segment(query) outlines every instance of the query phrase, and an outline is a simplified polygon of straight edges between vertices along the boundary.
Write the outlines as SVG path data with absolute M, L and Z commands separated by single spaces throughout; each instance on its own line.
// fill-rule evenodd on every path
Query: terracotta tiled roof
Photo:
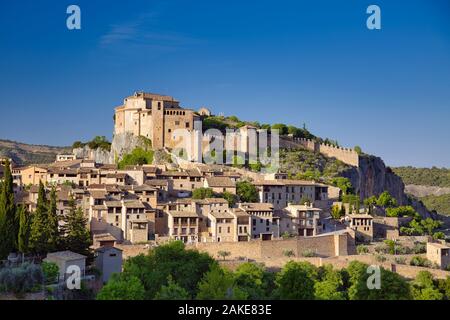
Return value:
M 242 210 L 249 211 L 273 211 L 273 205 L 269 203 L 243 203 L 239 204 L 239 206 Z
M 235 187 L 235 183 L 228 177 L 207 177 L 206 179 L 209 187 Z
M 173 217 L 199 217 L 199 216 L 196 212 L 190 211 L 172 211 L 172 210 L 167 213 Z

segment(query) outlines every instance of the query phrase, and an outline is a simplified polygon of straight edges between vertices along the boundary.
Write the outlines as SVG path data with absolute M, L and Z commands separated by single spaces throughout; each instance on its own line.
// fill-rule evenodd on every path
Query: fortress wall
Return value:
M 219 251 L 226 251 L 231 254 L 230 258 L 235 259 L 239 257 L 245 257 L 249 259 L 259 259 L 261 256 L 261 241 L 251 241 L 249 242 L 211 242 L 209 243 L 201 242 L 189 245 L 186 247 L 194 247 L 200 251 L 205 252 L 217 259 Z
M 328 157 L 333 157 L 349 165 L 354 166 L 359 166 L 359 156 L 357 152 L 352 149 L 348 148 L 337 147 L 332 145 L 320 144 L 314 141 L 309 139 L 299 138 L 294 138 L 293 141 L 301 145 L 305 148 L 311 151 L 318 152 Z
M 267 241 L 255 240 L 247 242 L 231 242 L 209 243 L 197 243 L 190 245 L 196 248 L 200 251 L 206 252 L 217 259 L 219 251 L 226 251 L 231 254 L 230 259 L 235 259 L 239 257 L 243 257 L 254 260 L 265 259 L 285 259 L 284 251 L 292 251 L 296 257 L 301 257 L 306 250 L 314 251 L 318 257 L 333 257 L 337 252 L 341 255 L 347 255 L 349 246 L 351 248 L 351 240 L 345 235 L 332 235 L 291 239 L 283 239 Z
M 359 166 L 359 156 L 354 150 L 346 148 L 342 148 L 329 145 L 320 144 L 319 148 L 319 152 L 322 154 L 326 155 L 328 157 L 333 157 L 347 164 L 354 166 Z

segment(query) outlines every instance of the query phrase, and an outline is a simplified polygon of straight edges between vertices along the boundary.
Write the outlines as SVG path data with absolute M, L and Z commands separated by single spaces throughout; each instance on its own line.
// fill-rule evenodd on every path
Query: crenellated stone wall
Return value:
M 326 144 L 322 144 L 315 141 L 309 139 L 299 138 L 292 138 L 293 142 L 297 143 L 301 145 L 305 148 L 312 151 L 320 153 L 328 157 L 333 157 L 349 165 L 357 167 L 359 166 L 359 157 L 358 153 L 354 150 L 349 148 L 338 147 L 333 145 Z

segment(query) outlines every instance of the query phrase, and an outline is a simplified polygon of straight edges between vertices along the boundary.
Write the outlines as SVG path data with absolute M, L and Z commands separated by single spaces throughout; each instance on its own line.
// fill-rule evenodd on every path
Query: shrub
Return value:
M 302 256 L 305 257 L 315 257 L 316 255 L 315 251 L 310 249 L 306 249 L 308 250 L 304 250 L 302 253 Z
M 219 251 L 218 254 L 219 257 L 223 258 L 224 261 L 226 258 L 227 257 L 231 255 L 232 254 L 228 251 Z
M 369 252 L 368 247 L 365 245 L 361 245 L 363 244 L 357 246 L 357 252 L 359 255 L 366 254 Z
M 377 262 L 384 262 L 388 259 L 383 255 L 379 254 L 380 255 L 376 255 L 375 258 Z
M 404 257 L 395 257 L 395 262 L 396 264 L 400 264 L 402 265 L 406 264 L 406 258 Z
M 283 255 L 290 258 L 291 257 L 295 257 L 295 254 L 293 250 L 284 250 L 283 253 Z
M 413 266 L 427 267 L 431 267 L 432 265 L 432 263 L 427 259 L 423 257 L 419 256 L 414 256 L 410 261 L 410 265 Z
M 381 253 L 388 253 L 389 251 L 389 250 L 388 246 L 384 243 L 382 244 L 378 244 L 380 245 L 375 246 L 374 250 L 376 251 L 374 252 Z
M 399 207 L 391 208 L 387 208 L 386 211 L 386 215 L 389 217 L 413 217 L 417 216 L 417 213 L 415 209 L 411 206 L 401 206 Z
M 412 248 L 412 252 L 415 254 L 419 254 L 426 253 L 426 244 L 422 242 L 416 242 L 415 244 L 414 242 L 414 247 Z
M 59 266 L 54 263 L 50 262 L 46 262 L 44 261 L 41 265 L 45 281 L 47 282 L 45 283 L 52 283 L 56 282 L 58 277 L 59 271 Z
M 0 272 L 0 291 L 7 292 L 11 292 L 17 294 L 21 294 L 25 293 L 30 292 L 38 286 L 42 284 L 44 278 L 42 270 L 38 265 L 32 264 L 23 264 L 22 266 L 13 268 L 9 267 L 3 268 Z
M 122 159 L 118 164 L 119 169 L 124 169 L 126 166 L 131 165 L 136 165 L 151 164 L 153 161 L 154 154 L 153 150 L 149 150 L 147 151 L 139 147 L 133 150 L 130 154 L 125 154 Z

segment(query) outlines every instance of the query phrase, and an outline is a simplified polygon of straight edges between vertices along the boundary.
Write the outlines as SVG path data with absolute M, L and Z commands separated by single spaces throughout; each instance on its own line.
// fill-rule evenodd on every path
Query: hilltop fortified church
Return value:
M 209 116 L 210 112 L 207 108 L 202 108 L 197 112 L 193 110 L 181 108 L 178 101 L 170 96 L 141 92 L 136 92 L 135 94 L 124 99 L 124 104 L 115 109 L 115 134 L 129 132 L 136 136 L 143 136 L 151 140 L 154 148 L 176 148 L 176 141 L 173 136 L 176 129 L 185 129 L 192 133 L 197 124 L 201 123 L 201 115 Z

